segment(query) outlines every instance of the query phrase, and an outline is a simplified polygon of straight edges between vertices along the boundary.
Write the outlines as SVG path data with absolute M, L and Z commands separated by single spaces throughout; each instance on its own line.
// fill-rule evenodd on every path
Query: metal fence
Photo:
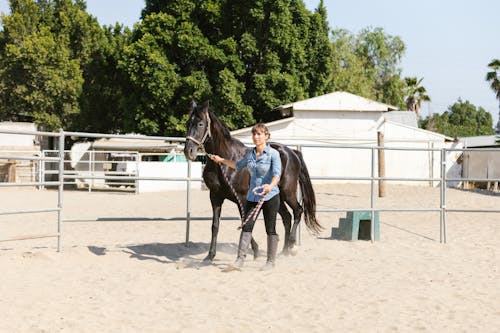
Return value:
M 462 152 L 467 151 L 483 151 L 496 152 L 500 154 L 500 148 L 478 148 L 472 149 L 460 148 L 414 148 L 392 147 L 371 147 L 343 145 L 301 145 L 296 148 L 301 151 L 306 147 L 324 148 L 347 149 L 362 149 L 371 151 L 371 175 L 368 177 L 349 177 L 317 176 L 311 175 L 311 180 L 345 180 L 366 181 L 370 182 L 370 207 L 352 208 L 347 209 L 341 208 L 318 208 L 316 212 L 336 212 L 359 211 L 369 211 L 372 222 L 375 212 L 391 211 L 406 212 L 440 212 L 440 243 L 446 243 L 446 212 L 467 212 L 500 213 L 500 210 L 472 209 L 465 209 L 447 208 L 446 203 L 446 191 L 448 182 L 460 182 L 464 181 L 479 182 L 499 182 L 500 178 L 450 178 L 446 176 L 446 154 L 449 152 L 458 151 Z M 410 207 L 392 208 L 383 208 L 375 207 L 376 188 L 375 181 L 407 181 L 439 183 L 440 195 L 440 204 L 439 208 L 414 208 Z M 421 151 L 438 152 L 440 156 L 440 173 L 439 177 L 429 177 L 419 178 L 403 177 L 382 177 L 374 175 L 376 171 L 377 153 L 380 150 L 411 151 Z M 374 238 L 374 223 L 371 223 L 370 238 L 373 243 Z
M 131 162 L 137 165 L 141 160 L 141 154 L 136 151 L 110 151 L 98 150 L 100 151 L 89 150 L 82 154 L 79 161 L 74 165 L 68 166 L 68 161 L 72 164 L 75 162 L 71 156 L 71 150 L 65 150 L 64 153 L 66 166 L 64 171 L 65 185 L 73 185 L 79 188 L 86 188 L 90 192 L 95 189 L 104 189 L 111 190 L 122 187 L 130 188 L 136 192 L 137 186 L 137 167 L 132 170 L 120 170 L 120 164 Z M 53 162 L 41 161 L 40 166 L 40 180 L 49 180 L 53 177 L 57 177 L 59 173 L 57 166 Z M 59 156 L 59 150 L 42 150 L 42 156 L 46 157 Z M 118 154 L 129 157 L 127 160 L 114 159 L 110 156 Z M 100 176 L 105 176 L 124 177 L 117 179 L 110 179 L 108 183 L 105 179 L 98 178 Z
M 23 214 L 29 213 L 30 214 L 50 212 L 57 212 L 57 235 L 46 235 L 42 237 L 57 237 L 57 245 L 58 253 L 61 249 L 62 221 L 63 195 L 63 180 L 62 176 L 64 172 L 64 154 L 59 154 L 59 157 L 18 156 L 0 155 L 0 159 L 26 160 L 44 162 L 53 162 L 58 163 L 58 177 L 57 181 L 43 181 L 39 178 L 38 181 L 22 182 L 6 182 L 0 183 L 0 187 L 19 186 L 58 186 L 57 206 L 43 209 L 31 209 L 12 211 L 0 211 L 0 215 Z M 1 130 L 1 133 L 10 134 L 30 135 L 50 137 L 57 137 L 59 140 L 59 151 L 64 151 L 64 140 L 65 136 L 63 130 L 58 133 L 50 132 L 28 131 L 17 131 Z
M 74 184 L 76 178 L 81 177 L 73 172 L 66 172 L 65 167 L 65 163 L 70 161 L 70 159 L 65 158 L 66 154 L 64 147 L 65 138 L 70 136 L 74 137 L 95 138 L 115 138 L 135 140 L 157 140 L 164 141 L 185 142 L 184 138 L 141 136 L 136 135 L 132 136 L 78 132 L 70 132 L 60 131 L 59 133 L 34 131 L 23 131 L 9 130 L 1 129 L 0 133 L 10 134 L 44 136 L 57 138 L 58 142 L 58 149 L 49 152 L 41 156 L 18 156 L 4 155 L 0 153 L 0 160 L 23 160 L 36 161 L 41 165 L 39 177 L 38 181 L 26 182 L 0 182 L 0 187 L 29 186 L 35 186 L 40 188 L 57 186 L 58 192 L 57 208 L 31 209 L 4 211 L 0 211 L 0 215 L 25 214 L 53 212 L 57 212 L 57 234 L 53 235 L 44 235 L 43 238 L 48 237 L 57 237 L 57 251 L 60 252 L 62 248 L 62 222 L 71 221 L 63 219 L 63 203 L 64 185 L 70 184 Z M 191 178 L 190 169 L 191 162 L 188 162 L 188 172 L 186 177 L 138 177 L 137 174 L 127 175 L 113 174 L 115 175 L 85 175 L 85 178 L 110 180 L 118 182 L 135 182 L 139 180 L 170 181 L 177 181 L 186 182 L 187 186 L 186 233 L 186 242 L 188 242 L 190 217 L 190 183 L 199 179 Z M 57 163 L 57 171 L 46 170 L 45 163 Z M 47 175 L 52 175 L 57 180 L 47 180 Z M 37 237 L 25 237 L 30 239 Z
M 446 243 L 446 212 L 467 212 L 500 213 L 500 210 L 446 208 L 446 182 L 468 181 L 477 182 L 500 182 L 500 178 L 446 178 L 446 153 L 453 151 L 469 151 L 473 149 L 425 148 L 379 147 L 371 147 L 342 145 L 301 145 L 296 147 L 300 151 L 308 147 L 321 148 L 350 149 L 371 150 L 371 175 L 364 177 L 342 177 L 310 175 L 312 180 L 339 180 L 366 181 L 370 182 L 370 207 L 353 208 L 318 208 L 317 212 L 369 211 L 372 217 L 377 212 L 389 211 L 408 212 L 440 212 L 440 243 Z M 183 143 L 186 139 L 175 137 L 131 136 L 78 132 L 70 132 L 60 131 L 59 133 L 47 132 L 15 131 L 1 130 L 0 133 L 45 136 L 58 138 L 58 150 L 53 151 L 50 156 L 18 156 L 0 155 L 0 160 L 11 159 L 37 161 L 42 164 L 49 163 L 57 163 L 58 169 L 53 174 L 57 176 L 57 180 L 48 181 L 42 178 L 37 181 L 20 183 L 6 182 L 0 182 L 0 187 L 13 186 L 58 186 L 57 207 L 53 208 L 30 210 L 0 211 L 0 215 L 51 212 L 57 212 L 57 234 L 51 237 L 57 237 L 57 250 L 61 252 L 62 230 L 62 222 L 71 221 L 62 219 L 64 183 L 74 183 L 75 178 L 80 176 L 65 171 L 64 164 L 68 161 L 65 157 L 64 142 L 66 137 L 71 136 L 91 138 L 117 138 L 135 140 L 145 139 L 150 140 L 158 140 Z M 440 193 L 440 203 L 439 208 L 419 208 L 405 207 L 388 209 L 375 206 L 375 181 L 400 181 L 409 181 L 439 183 Z M 413 178 L 385 177 L 376 176 L 376 153 L 380 150 L 419 151 L 439 152 L 441 171 L 439 177 Z M 191 174 L 191 162 L 188 160 L 187 177 L 140 177 L 136 174 L 120 175 L 86 175 L 85 178 L 132 182 L 140 180 L 169 181 L 186 182 L 186 246 L 189 242 L 190 224 L 191 220 L 211 220 L 211 217 L 197 217 L 191 216 L 191 205 L 190 200 L 191 182 L 203 180 L 199 178 L 193 178 Z M 500 149 L 482 148 L 474 151 L 490 151 L 500 153 Z M 374 223 L 371 223 L 370 239 L 374 241 Z M 168 220 L 184 220 L 184 218 L 171 218 Z M 224 219 L 240 219 L 237 217 L 230 217 Z M 299 243 L 300 241 L 300 228 L 299 230 Z

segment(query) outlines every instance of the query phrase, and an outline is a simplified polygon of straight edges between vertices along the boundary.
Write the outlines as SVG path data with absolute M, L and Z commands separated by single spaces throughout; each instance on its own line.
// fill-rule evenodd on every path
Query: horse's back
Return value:
M 302 166 L 301 159 L 297 156 L 296 152 L 284 144 L 272 142 L 270 143 L 271 147 L 277 150 L 280 154 L 282 165 L 282 172 L 279 185 L 281 194 L 283 195 L 295 197 L 297 190 L 297 185 L 299 178 Z

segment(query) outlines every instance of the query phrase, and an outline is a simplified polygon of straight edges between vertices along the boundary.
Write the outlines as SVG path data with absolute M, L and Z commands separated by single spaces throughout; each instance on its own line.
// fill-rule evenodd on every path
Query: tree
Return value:
M 365 28 L 357 36 L 345 30 L 341 29 L 333 31 L 331 66 L 331 86 L 332 90 L 348 91 L 358 95 L 402 108 L 405 108 L 404 95 L 405 82 L 401 77 L 402 69 L 398 66 L 406 47 L 399 37 L 394 37 L 385 33 L 382 28 Z
M 323 0 L 321 0 L 317 8 L 311 18 L 308 33 L 309 37 L 306 41 L 305 49 L 307 54 L 307 76 L 310 83 L 308 91 L 308 97 L 312 97 L 330 92 L 331 90 L 330 81 L 331 71 L 330 60 L 332 53 L 332 49 L 329 37 L 330 29 L 328 25 L 326 8 L 324 6 Z
M 426 88 L 421 85 L 423 78 L 418 79 L 415 77 L 407 77 L 405 79 L 406 85 L 405 98 L 407 110 L 415 112 L 417 119 L 419 119 L 419 111 L 421 107 L 421 103 L 424 101 L 430 101 L 430 97 L 426 93 Z
M 374 82 L 365 72 L 362 59 L 357 55 L 355 47 L 356 43 L 356 37 L 348 31 L 343 29 L 337 29 L 332 32 L 332 48 L 330 84 L 332 91 L 346 91 L 371 99 L 375 98 L 375 91 Z
M 124 49 L 129 43 L 131 32 L 128 28 L 124 28 L 117 24 L 113 26 L 104 27 L 101 37 L 94 45 L 89 61 L 82 67 L 84 80 L 83 89 L 80 99 L 80 112 L 77 122 L 79 131 L 106 133 L 122 133 L 131 132 L 136 129 L 136 123 L 133 114 L 134 109 L 132 95 L 133 91 L 129 77 L 123 69 L 118 67 L 118 63 L 123 59 Z
M 0 36 L 0 62 L 2 66 L 0 70 L 0 118 L 12 120 L 31 120 L 55 130 L 62 127 L 68 130 L 79 130 L 99 132 L 120 132 L 133 127 L 126 111 L 131 107 L 125 99 L 130 93 L 130 82 L 127 75 L 116 67 L 130 34 L 128 28 L 124 33 L 121 26 L 101 28 L 96 19 L 87 13 L 85 1 L 81 0 L 11 0 L 11 15 L 3 17 L 4 30 Z
M 404 81 L 401 77 L 402 69 L 397 65 L 400 63 L 406 47 L 400 37 L 387 35 L 381 27 L 375 28 L 366 28 L 361 31 L 357 39 L 356 52 L 358 56 L 360 56 L 367 75 L 374 80 L 375 88 L 375 100 L 388 104 L 401 107 L 405 104 L 403 99 L 404 93 Z
M 500 61 L 499 59 L 493 59 L 488 65 L 488 67 L 492 70 L 486 74 L 486 80 L 489 82 L 492 89 L 496 94 L 496 98 L 500 100 Z M 499 112 L 499 119 L 496 125 L 496 133 L 500 135 L 500 110 Z
M 492 120 L 491 114 L 481 107 L 478 108 L 469 102 L 458 99 L 459 100 L 447 109 L 449 110 L 440 115 L 435 113 L 421 122 L 421 127 L 430 130 L 449 136 L 454 137 L 474 136 L 483 135 L 493 135 Z
M 269 121 L 279 118 L 279 113 L 272 111 L 276 106 L 328 92 L 329 60 L 331 55 L 325 11 L 322 1 L 314 14 L 309 12 L 302 1 L 290 0 L 229 1 L 221 0 L 204 1 L 188 0 L 174 0 L 170 1 L 148 0 L 142 14 L 142 21 L 133 33 L 131 44 L 124 49 L 124 58 L 119 61 L 119 67 L 125 71 L 130 78 L 134 91 L 130 96 L 130 105 L 134 106 L 133 116 L 138 122 L 138 130 L 144 133 L 178 135 L 183 133 L 190 99 L 209 100 L 213 110 L 232 129 L 250 125 L 256 121 Z
M 11 2 L 11 15 L 2 17 L 4 28 L 1 53 L 0 80 L 0 114 L 3 120 L 16 120 L 30 118 L 52 130 L 71 126 L 75 116 L 79 112 L 78 99 L 82 89 L 83 79 L 78 59 L 72 57 L 68 36 L 55 33 L 45 24 L 44 19 L 49 2 L 40 2 L 45 6 L 39 6 L 32 0 L 17 0 Z

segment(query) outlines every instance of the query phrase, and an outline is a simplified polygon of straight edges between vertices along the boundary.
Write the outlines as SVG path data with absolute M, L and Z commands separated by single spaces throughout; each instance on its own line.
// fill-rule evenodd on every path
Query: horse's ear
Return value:
M 208 111 L 209 107 L 209 100 L 207 100 L 203 103 L 202 107 L 203 111 Z
M 193 111 L 197 108 L 197 104 L 195 100 L 193 99 L 191 103 L 191 107 L 190 114 L 194 112 Z

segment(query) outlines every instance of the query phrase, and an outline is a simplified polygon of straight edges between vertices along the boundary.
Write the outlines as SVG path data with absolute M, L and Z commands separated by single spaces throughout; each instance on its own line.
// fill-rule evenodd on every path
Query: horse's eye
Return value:
M 201 121 L 199 124 L 198 122 L 198 127 L 203 127 L 204 125 Z

